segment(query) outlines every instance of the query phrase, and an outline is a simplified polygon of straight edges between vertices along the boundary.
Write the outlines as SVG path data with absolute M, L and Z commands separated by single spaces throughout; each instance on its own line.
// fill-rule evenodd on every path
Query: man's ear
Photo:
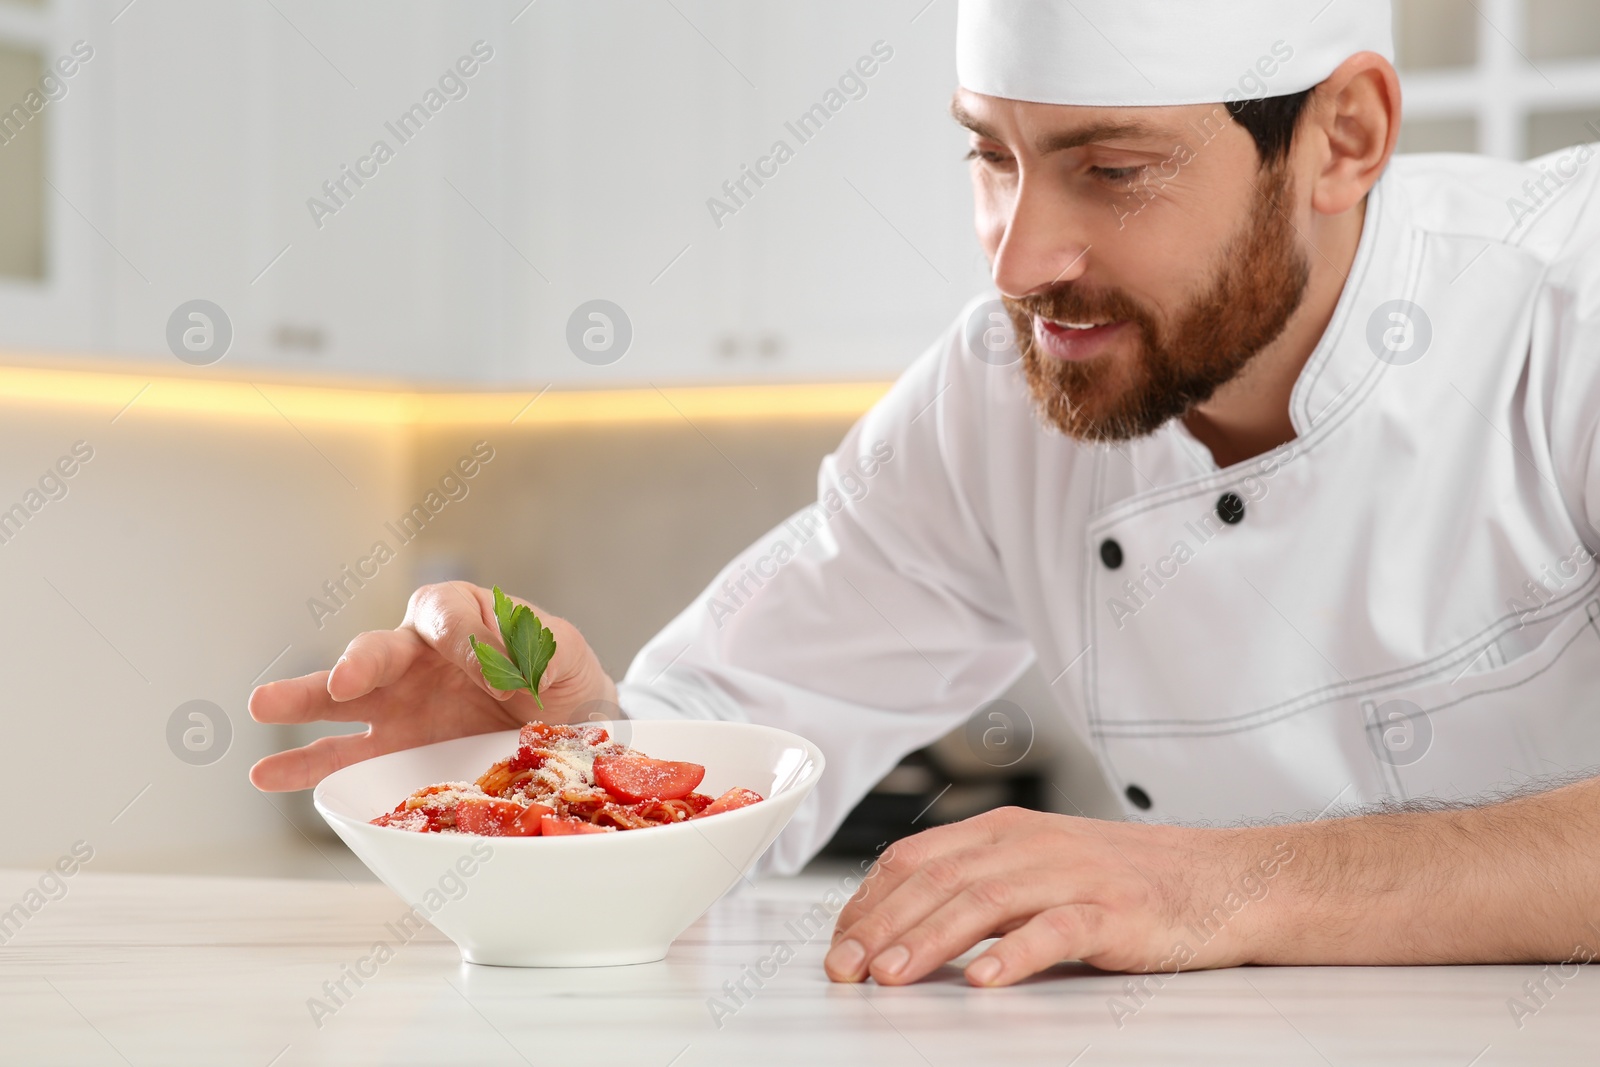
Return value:
M 1303 138 L 1310 157 L 1313 210 L 1326 215 L 1342 214 L 1359 204 L 1379 178 L 1394 152 L 1399 130 L 1401 111 L 1401 94 L 1398 76 L 1390 63 L 1377 53 L 1363 52 L 1350 57 L 1314 90 L 1303 127 L 1296 135 Z

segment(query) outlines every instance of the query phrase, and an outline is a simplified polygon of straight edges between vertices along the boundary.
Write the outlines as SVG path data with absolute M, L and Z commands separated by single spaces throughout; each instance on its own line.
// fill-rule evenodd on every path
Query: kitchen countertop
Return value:
M 718 1064 L 1049 1065 L 1154 1064 L 1437 1064 L 1445 1067 L 1596 1062 L 1600 977 L 1553 968 L 1492 966 L 1421 968 L 1249 968 L 1181 974 L 1138 1002 L 1125 994 L 1127 978 L 1067 964 L 1020 986 L 999 990 L 969 989 L 953 967 L 906 988 L 830 985 L 820 969 L 830 924 L 807 940 L 802 918 L 844 876 L 844 868 L 740 888 L 695 924 L 660 964 L 577 970 L 516 970 L 463 965 L 452 944 L 430 927 L 403 943 L 385 928 L 405 910 L 399 898 L 377 884 L 78 872 L 0 948 L 0 1064 L 114 1065 L 476 1064 L 594 1064 L 678 1067 Z M 0 871 L 0 912 L 10 908 L 39 882 L 39 872 Z M 585 922 L 582 894 L 542 904 L 552 922 Z M 747 966 L 772 976 L 737 1004 L 721 986 L 741 979 Z M 383 940 L 392 958 L 366 965 L 359 987 L 345 974 Z M 1550 993 L 1533 1001 L 1522 985 L 1542 977 Z M 767 962 L 780 939 L 794 950 L 786 963 Z M 323 984 L 343 979 L 349 995 L 328 998 Z M 1514 1019 L 1511 997 L 1531 1010 Z

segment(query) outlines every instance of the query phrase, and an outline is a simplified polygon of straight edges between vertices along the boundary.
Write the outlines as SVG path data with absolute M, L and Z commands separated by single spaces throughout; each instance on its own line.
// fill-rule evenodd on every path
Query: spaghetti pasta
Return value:
M 712 815 L 761 801 L 759 793 L 736 787 L 716 798 L 694 791 L 704 777 L 703 765 L 652 759 L 616 741 L 598 725 L 569 726 L 530 722 L 520 730 L 516 752 L 488 768 L 475 782 L 439 783 L 415 791 L 392 810 L 371 820 L 374 825 L 421 833 L 468 833 L 489 836 L 536 836 L 644 829 Z

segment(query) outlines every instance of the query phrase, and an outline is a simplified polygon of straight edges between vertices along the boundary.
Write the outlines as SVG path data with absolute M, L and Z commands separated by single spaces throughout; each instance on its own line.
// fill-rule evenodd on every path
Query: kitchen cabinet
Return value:
M 116 100 L 103 120 L 110 146 L 114 241 L 140 271 L 118 273 L 110 346 L 120 352 L 165 357 L 167 317 L 182 302 L 200 297 L 216 303 L 233 323 L 232 363 L 397 378 L 492 379 L 497 369 L 499 259 L 478 233 L 484 224 L 469 203 L 493 219 L 503 210 L 498 150 L 503 101 L 497 90 L 507 51 L 487 45 L 488 62 L 472 55 L 473 44 L 501 32 L 500 7 L 411 5 L 397 18 L 370 5 L 210 4 L 194 0 L 164 0 L 129 9 L 116 23 Z M 463 56 L 473 76 L 456 71 Z
M 0 285 L 0 344 L 168 361 L 168 320 L 179 305 L 201 298 L 220 306 L 233 329 L 228 366 L 458 384 L 626 384 L 890 377 L 916 356 L 987 277 L 972 232 L 962 134 L 943 112 L 953 84 L 953 2 L 860 4 L 829 0 L 799 7 L 718 0 L 507 0 L 481 4 L 215 4 L 197 0 L 47 0 L 22 28 L 58 50 L 81 34 L 97 49 L 68 98 L 51 107 L 51 274 L 45 285 Z M 567 341 L 574 310 L 592 300 L 608 300 L 625 314 L 632 338 L 621 358 L 579 358 Z
M 802 370 L 840 377 L 886 376 L 903 368 L 989 279 L 974 233 L 964 133 L 948 116 L 947 104 L 954 87 L 954 4 L 917 2 L 904 4 L 763 5 L 748 29 L 746 63 L 760 75 L 760 92 L 746 92 L 743 145 L 725 169 L 753 165 L 776 141 L 793 146 L 794 156 L 716 233 L 730 242 L 740 278 L 733 334 L 742 341 L 736 365 L 782 376 Z
M 551 264 L 551 285 L 533 287 L 523 328 L 533 376 L 561 377 L 583 369 L 548 340 L 571 306 L 596 295 L 617 301 L 633 319 L 636 349 L 608 370 L 608 379 L 750 380 L 888 377 L 902 369 L 987 279 L 972 228 L 963 134 L 945 113 L 954 82 L 953 4 L 825 2 L 800 6 L 702 1 L 630 5 L 638 18 L 618 24 L 615 5 L 540 5 L 541 42 L 570 42 L 536 67 L 537 87 L 519 98 L 563 101 L 543 117 L 562 160 L 525 162 L 528 226 Z
M 97 174 L 107 159 L 97 120 L 109 108 L 111 73 L 103 25 L 82 5 L 0 4 L 0 199 L 0 242 L 4 242 L 4 266 L 0 268 L 0 345 L 13 348 L 53 347 L 83 350 L 105 342 L 115 256 L 104 235 L 108 186 Z

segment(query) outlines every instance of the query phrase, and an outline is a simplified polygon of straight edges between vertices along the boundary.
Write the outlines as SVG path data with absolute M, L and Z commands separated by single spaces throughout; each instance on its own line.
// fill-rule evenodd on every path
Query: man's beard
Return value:
M 1309 265 L 1295 242 L 1295 231 L 1288 217 L 1290 180 L 1286 165 L 1266 168 L 1245 230 L 1223 249 L 1215 277 L 1205 291 L 1176 317 L 1169 332 L 1151 311 L 1118 290 L 1095 292 L 1073 282 L 1041 295 L 1017 299 L 1003 298 L 1014 327 L 1030 389 L 1042 417 L 1065 434 L 1084 441 L 1111 442 L 1147 435 L 1209 399 L 1220 386 L 1237 376 L 1260 350 L 1280 335 L 1302 299 L 1309 280 Z M 1033 315 L 1060 322 L 1128 321 L 1137 332 L 1133 351 L 1073 363 L 1039 352 L 1033 332 Z

